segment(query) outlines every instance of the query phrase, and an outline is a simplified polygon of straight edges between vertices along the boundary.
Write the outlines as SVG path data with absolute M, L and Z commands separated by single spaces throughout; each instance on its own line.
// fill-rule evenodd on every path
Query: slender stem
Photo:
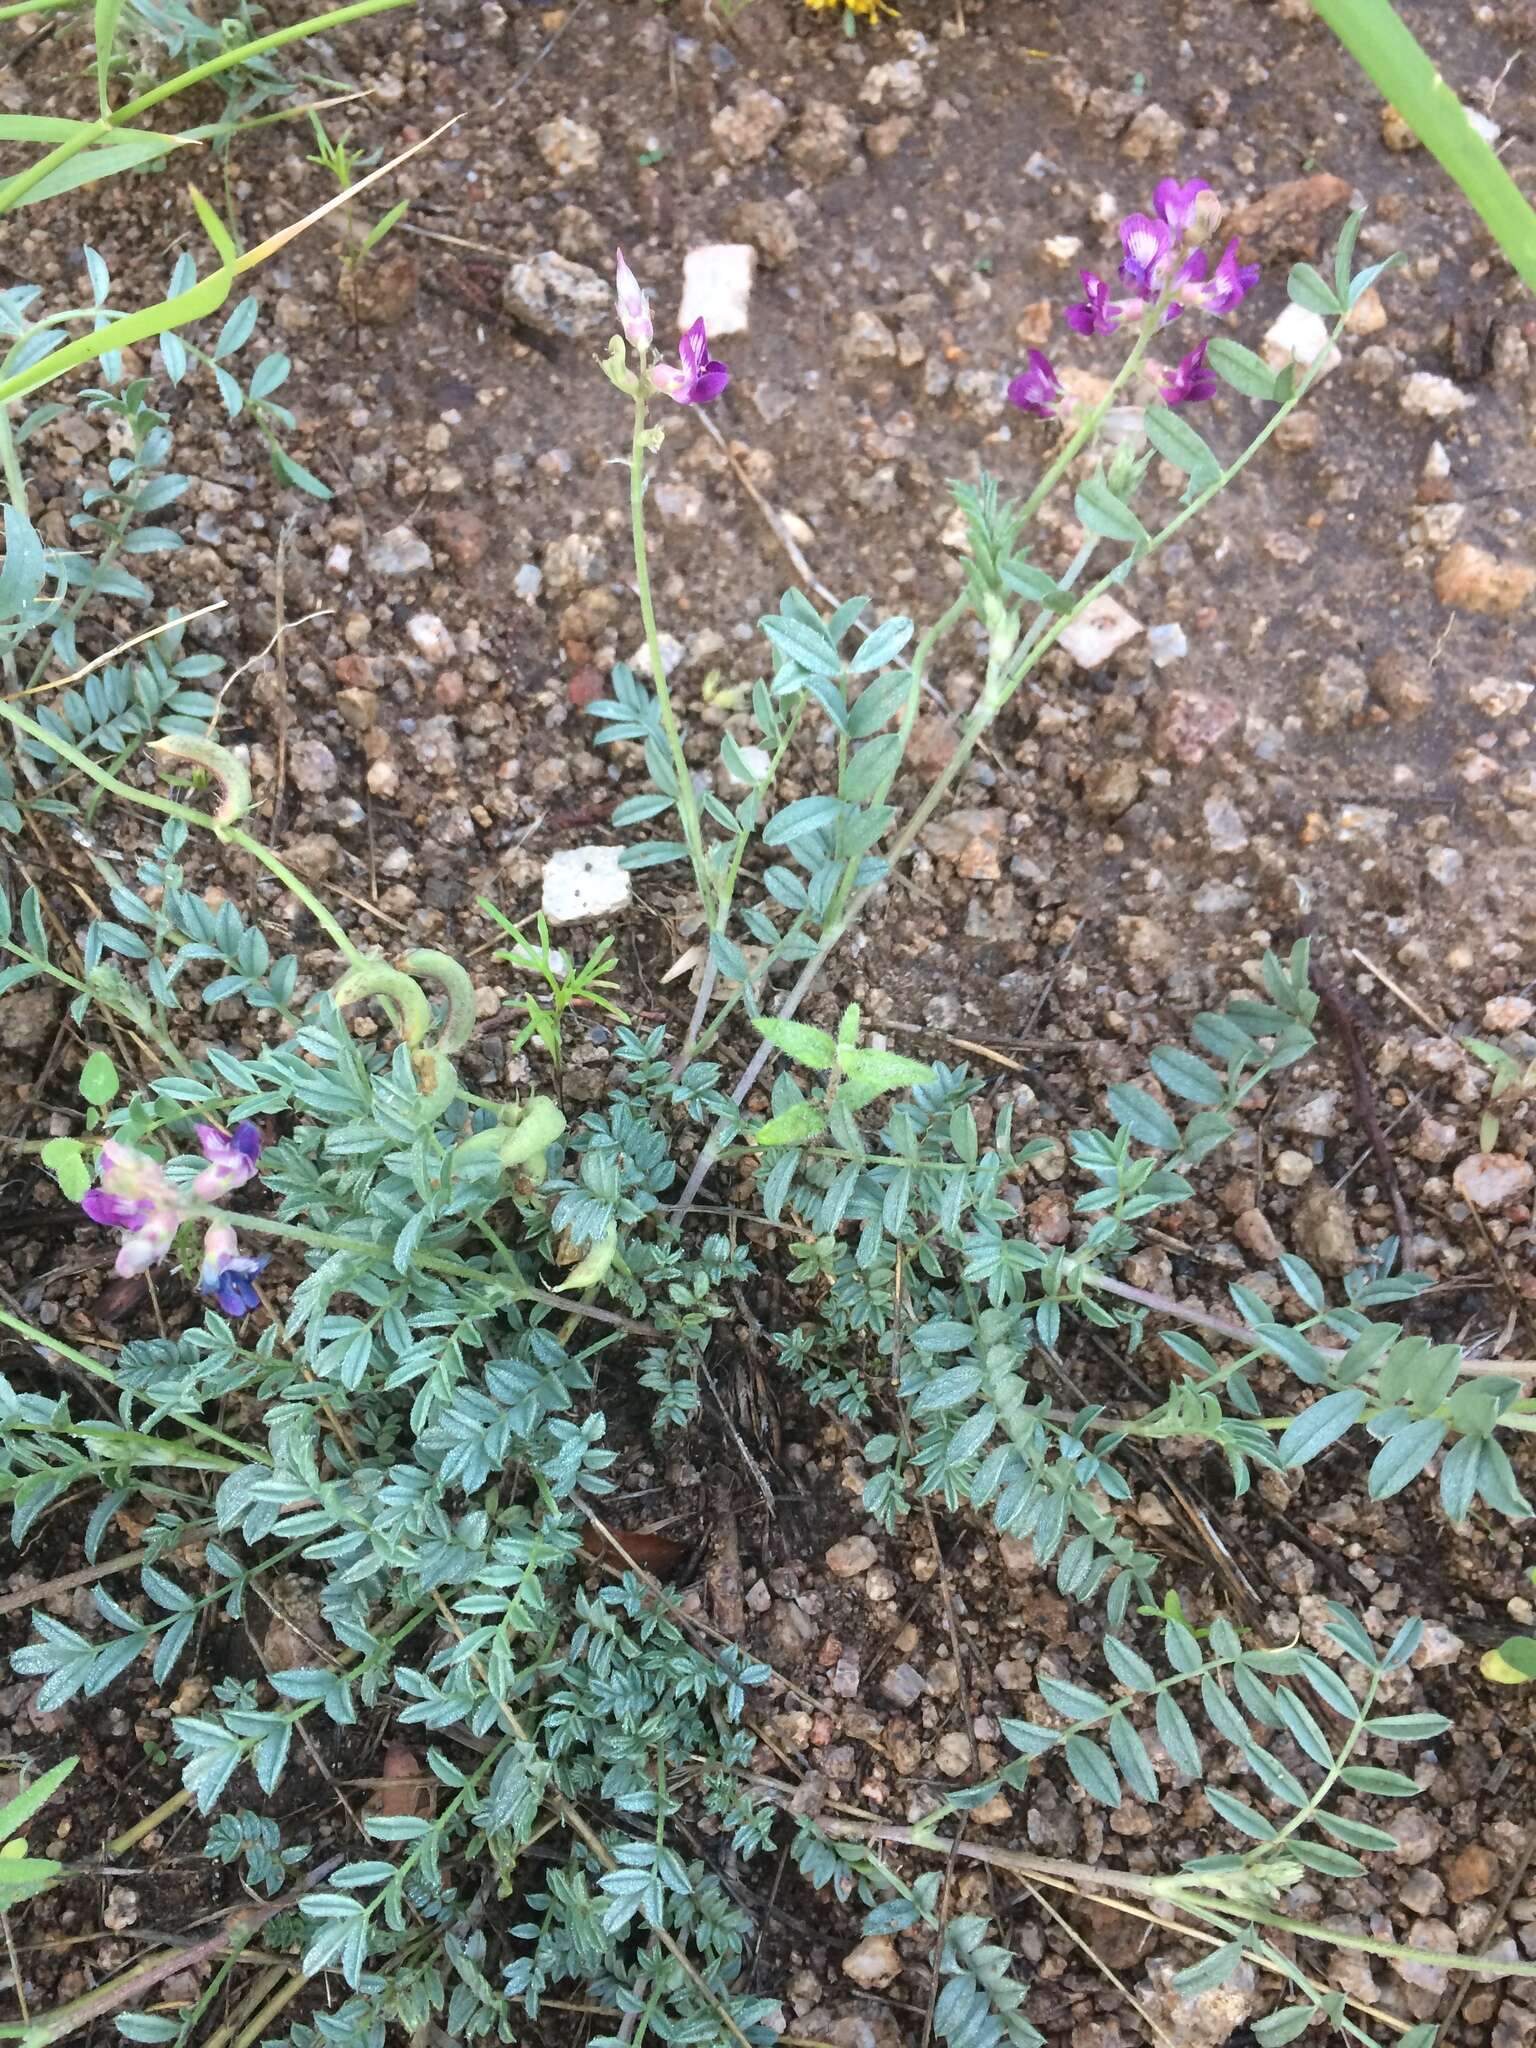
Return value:
M 1138 370 L 1171 296 L 1171 287 L 1148 307 L 1142 319 L 1135 343 L 1102 397 L 1093 407 L 1084 413 L 1067 441 L 1042 476 L 1024 505 L 1021 517 L 1022 523 L 1030 522 L 1082 449 L 1096 434 L 1118 395 Z
M 617 1327 L 637 1335 L 658 1339 L 663 1334 L 650 1324 L 528 1284 L 518 1269 L 499 1265 L 486 1270 L 448 1256 L 419 1250 L 412 1252 L 412 1265 L 450 1277 L 482 1284 L 498 1280 L 512 1284 L 514 1299 L 546 1306 L 564 1315 L 577 1315 Z M 229 1224 L 248 1234 L 273 1236 L 324 1250 L 337 1251 L 372 1260 L 387 1252 L 388 1246 L 348 1238 L 253 1213 L 232 1211 L 205 1204 L 188 1204 L 189 1215 Z
M 7 495 L 11 503 L 24 518 L 28 517 L 26 487 L 12 428 L 8 403 L 0 403 L 0 468 L 3 472 Z
M 1021 669 L 1018 677 L 1010 686 L 1005 672 L 996 676 L 990 673 L 978 703 L 963 725 L 956 749 L 892 845 L 888 858 L 893 869 L 904 857 L 944 797 L 963 773 L 975 750 L 1004 704 L 1011 698 L 1027 670 Z M 1099 543 L 1096 537 L 1090 537 L 1080 548 L 1060 580 L 1061 589 L 1074 587 Z M 1017 651 L 1019 658 L 1027 657 L 1049 629 L 1054 615 L 1042 611 L 1029 627 Z
M 37 1348 L 65 1358 L 78 1369 L 109 1384 L 116 1392 L 130 1394 L 132 1398 L 152 1406 L 152 1397 L 146 1392 L 127 1387 L 113 1371 L 74 1346 L 0 1308 L 0 1327 L 7 1328 Z M 268 1456 L 194 1417 L 179 1418 L 188 1430 L 222 1444 L 239 1455 L 244 1462 L 270 1464 Z
M 1192 1303 L 1142 1289 L 1088 1266 L 1081 1267 L 1081 1277 L 1087 1285 L 1182 1322 L 1203 1328 L 1240 1343 L 1252 1353 L 1268 1353 L 1263 1325 L 1250 1327 Z M 1478 1360 L 1463 1357 L 1459 1369 L 1470 1376 L 1485 1375 L 1536 1379 L 1536 1359 Z M 1333 1360 L 1345 1354 L 1334 1347 L 1317 1346 L 1320 1356 Z
M 40 725 L 10 703 L 0 699 L 0 717 L 41 742 L 106 791 L 130 803 L 205 830 L 244 853 L 268 870 L 310 913 L 352 965 L 362 966 L 366 958 L 317 895 L 269 848 L 236 825 L 219 825 L 196 809 L 126 783 L 91 760 L 84 752 Z
M 630 463 L 630 505 L 636 585 L 659 712 L 672 762 L 678 813 L 708 925 L 714 927 L 716 893 L 707 867 L 699 809 L 661 653 L 650 582 L 645 531 L 645 493 L 646 415 L 649 386 L 643 354 L 637 379 Z

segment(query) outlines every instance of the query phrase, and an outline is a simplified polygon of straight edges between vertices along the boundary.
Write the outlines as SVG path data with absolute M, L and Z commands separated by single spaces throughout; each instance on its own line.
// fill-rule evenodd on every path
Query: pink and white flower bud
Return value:
M 637 350 L 648 349 L 653 339 L 652 317 L 644 295 L 620 248 L 616 255 L 616 298 L 621 327 L 626 340 Z
M 1195 202 L 1192 219 L 1192 239 L 1198 242 L 1209 241 L 1215 236 L 1221 225 L 1224 214 L 1224 208 L 1221 200 L 1215 192 L 1208 189 L 1200 193 Z

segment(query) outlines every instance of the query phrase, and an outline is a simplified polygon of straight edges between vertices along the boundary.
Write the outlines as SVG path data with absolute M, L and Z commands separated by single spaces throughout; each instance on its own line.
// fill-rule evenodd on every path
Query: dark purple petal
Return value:
M 102 1189 L 92 1189 L 83 1197 L 80 1205 L 88 1218 L 104 1227 L 130 1229 L 137 1226 L 152 1205 L 146 1199 L 127 1199 L 110 1193 Z
M 252 1121 L 243 1121 L 234 1128 L 233 1139 L 235 1147 L 242 1157 L 252 1162 L 259 1158 L 263 1147 L 263 1141 L 258 1127 Z
M 1214 397 L 1219 387 L 1216 375 L 1205 363 L 1207 342 L 1203 341 L 1182 359 L 1160 387 L 1162 397 L 1171 406 L 1206 401 Z
M 1211 313 L 1224 314 L 1235 309 L 1258 281 L 1260 273 L 1258 265 L 1240 265 L 1237 260 L 1238 242 L 1232 239 L 1227 245 L 1211 278 L 1189 296 Z
M 1085 295 L 1083 302 L 1066 309 L 1064 316 L 1067 324 L 1075 331 L 1084 335 L 1114 332 L 1122 317 L 1122 306 L 1110 299 L 1107 284 L 1092 271 L 1082 270 L 1080 275 Z
M 1154 193 L 1153 207 L 1156 214 L 1180 238 L 1187 233 L 1194 221 L 1197 203 L 1201 194 L 1212 190 L 1207 182 L 1198 178 L 1185 181 L 1170 177 L 1159 181 Z
M 1028 351 L 1028 368 L 1010 381 L 1007 390 L 1008 401 L 1039 418 L 1055 416 L 1062 394 L 1062 386 L 1048 358 L 1038 348 Z
M 731 371 L 723 363 L 710 359 L 694 377 L 691 402 L 701 404 L 711 403 L 725 390 L 731 380 Z

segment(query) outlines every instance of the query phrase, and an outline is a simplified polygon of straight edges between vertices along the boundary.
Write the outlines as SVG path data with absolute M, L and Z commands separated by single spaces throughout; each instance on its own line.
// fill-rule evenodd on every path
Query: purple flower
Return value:
M 616 254 L 616 298 L 622 330 L 627 341 L 638 350 L 648 349 L 653 339 L 653 322 L 646 299 L 620 248 Z
M 1198 346 L 1185 355 L 1160 385 L 1161 397 L 1171 406 L 1208 400 L 1215 395 L 1219 387 L 1216 375 L 1207 365 L 1205 359 L 1207 344 L 1203 339 Z
M 1110 298 L 1108 285 L 1092 271 L 1083 270 L 1079 273 L 1084 289 L 1084 301 L 1065 309 L 1064 318 L 1069 327 L 1084 336 L 1114 332 L 1127 310 L 1123 303 Z
M 1064 390 L 1051 363 L 1042 351 L 1031 348 L 1028 353 L 1028 368 L 1010 381 L 1007 390 L 1007 398 L 1012 404 L 1036 416 L 1048 418 L 1057 416 Z
M 680 367 L 661 364 L 651 371 L 653 387 L 680 404 L 708 404 L 727 388 L 731 374 L 727 366 L 709 356 L 705 324 L 701 317 L 682 335 L 679 342 Z
M 204 1233 L 203 1256 L 198 1285 L 201 1291 L 211 1296 L 228 1316 L 239 1316 L 259 1306 L 259 1299 L 251 1277 L 267 1266 L 268 1258 L 240 1256 L 235 1231 L 228 1224 L 214 1223 Z
M 1212 314 L 1223 315 L 1235 309 L 1258 281 L 1260 273 L 1258 265 L 1240 265 L 1237 260 L 1238 241 L 1232 239 L 1227 245 L 1213 273 L 1207 279 L 1204 252 L 1199 252 L 1199 270 L 1192 273 L 1187 264 L 1180 280 L 1180 295 L 1186 303 Z
M 131 1147 L 110 1140 L 102 1145 L 99 1160 L 100 1185 L 85 1195 L 80 1206 L 92 1221 L 127 1233 L 117 1255 L 114 1268 L 120 1277 L 131 1277 L 144 1271 L 167 1253 L 183 1218 L 179 1198 L 166 1180 L 159 1162 Z
M 256 1124 L 246 1121 L 237 1125 L 233 1134 L 227 1134 L 210 1125 L 198 1123 L 196 1130 L 198 1145 L 208 1163 L 193 1180 L 192 1191 L 200 1201 L 217 1202 L 246 1183 L 255 1173 L 263 1144 Z
M 1137 212 L 1120 222 L 1119 231 L 1125 254 L 1119 269 L 1119 277 L 1145 300 L 1155 299 L 1162 287 L 1168 258 L 1175 244 L 1174 231 L 1164 222 Z
M 1195 224 L 1200 195 L 1211 192 L 1210 184 L 1198 178 L 1182 182 L 1172 177 L 1160 180 L 1154 191 L 1153 205 L 1155 214 L 1181 239 L 1187 236 Z

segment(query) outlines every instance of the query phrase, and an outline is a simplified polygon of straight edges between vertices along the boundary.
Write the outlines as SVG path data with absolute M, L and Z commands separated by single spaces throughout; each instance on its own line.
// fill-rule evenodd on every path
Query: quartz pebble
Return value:
M 709 339 L 747 332 L 757 252 L 750 242 L 704 244 L 689 250 L 684 257 L 683 296 L 678 318 L 680 332 L 702 318 Z
M 632 876 L 619 866 L 622 850 L 619 846 L 594 845 L 558 851 L 545 864 L 542 876 L 542 909 L 550 925 L 563 925 L 612 916 L 629 903 L 632 893 Z

